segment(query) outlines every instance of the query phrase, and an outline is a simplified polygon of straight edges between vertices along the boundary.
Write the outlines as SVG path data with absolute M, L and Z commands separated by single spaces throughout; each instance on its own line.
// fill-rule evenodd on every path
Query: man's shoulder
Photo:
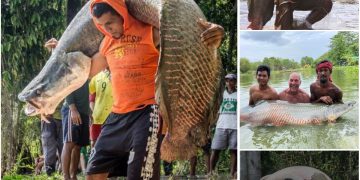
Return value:
M 269 91 L 272 93 L 278 94 L 277 93 L 276 89 L 270 86 L 269 85 Z
M 259 89 L 259 86 L 257 84 L 253 84 L 252 86 L 251 84 L 249 91 L 252 92 L 253 92 Z
M 285 89 L 279 93 L 279 96 L 283 96 L 287 94 L 288 93 L 288 89 L 289 88 Z

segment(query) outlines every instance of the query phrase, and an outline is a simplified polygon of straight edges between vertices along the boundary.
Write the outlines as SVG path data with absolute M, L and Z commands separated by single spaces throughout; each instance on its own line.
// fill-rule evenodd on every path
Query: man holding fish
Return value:
M 108 0 L 93 0 L 91 6 L 91 10 L 94 22 L 97 27 L 105 36 L 100 46 L 99 52 L 94 55 L 90 75 L 91 76 L 108 66 L 112 74 L 112 83 L 114 102 L 111 113 L 102 127 L 102 131 L 96 143 L 89 161 L 87 172 L 87 179 L 106 179 L 110 173 L 114 173 L 123 162 L 127 163 L 127 173 L 124 169 L 127 179 L 159 179 L 159 167 L 158 163 L 159 144 L 158 137 L 160 133 L 160 127 L 158 107 L 155 101 L 155 75 L 157 68 L 159 55 L 158 48 L 160 40 L 159 30 L 149 24 L 145 24 L 132 17 L 128 12 L 127 8 L 124 1 Z M 204 27 L 205 31 L 202 35 L 202 39 L 205 44 L 216 49 L 220 44 L 224 33 L 223 32 L 223 27 L 200 20 L 199 25 Z
M 258 84 L 253 85 L 250 87 L 249 94 L 250 95 L 249 104 L 250 106 L 254 106 L 258 101 L 263 100 L 277 100 L 280 98 L 279 97 L 276 91 L 273 87 L 269 86 L 268 84 L 270 77 L 270 72 L 271 72 L 269 67 L 265 65 L 259 65 L 256 72 L 256 77 Z
M 310 87 L 311 95 L 311 100 L 310 98 L 311 103 L 323 103 L 328 104 L 339 103 L 343 103 L 342 98 L 342 92 L 332 81 L 331 75 L 333 66 L 331 62 L 327 60 L 322 60 L 324 61 L 319 62 L 316 67 L 317 78 L 316 82 L 312 83 Z

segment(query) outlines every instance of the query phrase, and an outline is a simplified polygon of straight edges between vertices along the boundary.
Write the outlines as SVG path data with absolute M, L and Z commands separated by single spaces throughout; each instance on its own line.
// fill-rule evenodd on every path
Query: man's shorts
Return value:
M 87 170 L 87 175 L 103 173 L 110 173 L 108 177 L 115 176 L 123 176 L 127 175 L 127 180 L 152 179 L 159 179 L 160 172 L 159 170 L 160 166 L 159 145 L 160 125 L 157 105 L 149 105 L 142 109 L 123 114 L 111 113 L 103 124 L 101 132 L 91 153 Z
M 82 124 L 79 125 L 73 124 L 71 118 L 70 113 L 71 113 L 69 108 L 63 106 L 61 110 L 62 119 L 63 131 L 63 139 L 64 143 L 69 142 L 73 142 L 78 145 L 81 146 L 85 146 L 89 145 L 89 116 L 85 114 L 81 113 L 80 114 Z
M 92 141 L 96 141 L 99 136 L 99 135 L 101 131 L 101 126 L 103 125 L 99 124 L 92 124 L 90 127 L 90 140 Z
M 235 129 L 228 129 L 216 128 L 212 143 L 211 148 L 215 150 L 223 150 L 227 148 L 232 150 L 236 150 L 237 148 L 237 130 Z

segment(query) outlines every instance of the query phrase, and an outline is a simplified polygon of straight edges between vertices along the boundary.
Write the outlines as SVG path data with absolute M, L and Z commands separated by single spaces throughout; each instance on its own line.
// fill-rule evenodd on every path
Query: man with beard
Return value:
M 316 67 L 317 78 L 316 82 L 312 83 L 310 86 L 311 97 L 310 99 L 311 103 L 323 103 L 328 104 L 339 103 L 343 103 L 342 100 L 342 91 L 336 85 L 332 83 L 331 72 L 332 74 L 332 64 L 331 62 L 327 60 L 322 60 L 324 61 L 319 62 Z
M 278 100 L 279 98 L 278 94 L 277 94 L 276 90 L 268 85 L 268 82 L 270 78 L 270 69 L 268 66 L 264 65 L 259 65 L 256 72 L 256 76 L 258 83 L 259 84 L 252 85 L 250 88 L 249 92 L 250 96 L 249 103 L 250 106 L 254 106 L 258 101 L 263 100 Z
M 287 101 L 291 103 L 309 103 L 310 101 L 310 96 L 303 90 L 299 88 L 301 84 L 301 80 L 300 75 L 299 73 L 294 72 L 290 74 L 290 75 L 288 83 L 289 83 L 289 88 L 286 89 L 279 94 L 279 99 L 282 100 Z

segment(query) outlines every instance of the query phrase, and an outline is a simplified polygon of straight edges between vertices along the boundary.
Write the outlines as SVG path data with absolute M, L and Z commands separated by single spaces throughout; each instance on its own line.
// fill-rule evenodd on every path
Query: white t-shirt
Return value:
M 237 92 L 235 92 L 231 93 L 230 95 L 226 89 L 223 94 L 223 100 L 219 111 L 220 113 L 216 128 L 231 129 L 237 129 L 237 116 L 236 112 L 237 108 Z

